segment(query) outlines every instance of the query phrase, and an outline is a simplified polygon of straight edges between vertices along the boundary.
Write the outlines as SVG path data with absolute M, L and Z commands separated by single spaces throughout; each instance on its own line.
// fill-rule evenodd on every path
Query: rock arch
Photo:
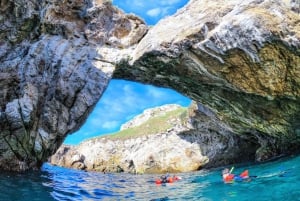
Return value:
M 112 77 L 125 79 L 172 88 L 198 102 L 198 111 L 208 117 L 212 115 L 226 125 L 231 132 L 230 140 L 237 136 L 251 143 L 258 149 L 253 151 L 257 160 L 264 160 L 283 154 L 294 153 L 299 150 L 300 123 L 300 50 L 300 27 L 298 22 L 300 18 L 293 5 L 294 1 L 275 2 L 270 0 L 228 1 L 191 0 L 188 4 L 174 15 L 163 20 L 149 30 L 141 19 L 131 14 L 125 14 L 112 6 L 109 1 L 98 2 L 86 0 L 58 1 L 54 0 L 42 1 L 32 0 L 4 1 L 0 2 L 1 15 L 0 39 L 0 84 L 1 88 L 0 139 L 0 168 L 10 170 L 24 170 L 38 167 L 59 147 L 65 136 L 81 126 L 100 97 Z

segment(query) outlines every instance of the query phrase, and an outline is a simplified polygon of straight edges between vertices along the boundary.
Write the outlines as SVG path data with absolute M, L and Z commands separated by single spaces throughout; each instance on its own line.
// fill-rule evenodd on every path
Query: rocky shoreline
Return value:
M 51 164 L 60 166 L 69 167 L 77 169 L 106 172 L 151 173 L 176 172 L 184 172 L 198 170 L 209 159 L 201 155 L 201 151 L 198 144 L 186 140 L 183 133 L 187 131 L 191 128 L 187 121 L 182 121 L 178 115 L 169 117 L 166 121 L 171 121 L 174 126 L 165 130 L 164 132 L 155 134 L 145 134 L 150 131 L 144 129 L 145 135 L 129 137 L 126 138 L 122 137 L 115 139 L 110 138 L 110 136 L 99 137 L 84 141 L 78 145 L 74 146 L 62 145 L 55 154 L 48 160 Z M 183 109 L 178 105 L 166 105 L 159 107 L 146 110 L 141 114 L 121 126 L 122 130 L 139 127 L 145 123 L 150 130 L 154 125 L 148 122 L 155 118 L 158 118 L 178 109 Z M 160 122 L 166 125 L 167 122 Z
M 72 146 L 62 145 L 55 154 L 49 161 L 53 165 L 60 166 L 89 171 L 110 172 L 125 172 L 137 174 L 152 173 L 167 173 L 188 172 L 198 170 L 207 162 L 208 158 L 201 155 L 201 151 L 198 144 L 186 141 L 179 135 L 171 132 L 169 133 L 160 134 L 128 140 L 114 140 L 100 139 L 96 141 L 82 143 L 78 146 Z
M 49 158 L 49 162 L 54 165 L 90 171 L 111 172 L 125 172 L 137 174 L 148 173 L 170 173 L 187 172 L 199 170 L 203 168 L 216 167 L 220 165 L 226 165 L 237 162 L 245 162 L 251 160 L 255 160 L 248 157 L 249 147 L 245 147 L 248 143 L 243 144 L 242 140 L 234 141 L 238 138 L 231 138 L 228 131 L 224 128 L 221 133 L 213 133 L 210 129 L 222 126 L 220 122 L 212 122 L 207 118 L 201 122 L 196 123 L 195 112 L 199 110 L 194 102 L 189 109 L 185 110 L 177 116 L 172 116 L 162 123 L 166 124 L 171 121 L 173 126 L 160 133 L 124 138 L 120 137 L 115 139 L 109 136 L 99 137 L 84 141 L 78 145 L 62 145 L 54 155 Z M 155 126 L 148 123 L 152 119 L 182 108 L 177 105 L 167 105 L 147 110 L 122 126 L 122 129 L 134 128 L 146 123 L 148 127 Z M 236 152 L 246 153 L 242 159 L 235 157 Z M 201 126 L 202 127 L 200 135 L 196 131 L 195 126 Z M 207 115 L 201 113 L 202 118 Z M 227 144 L 232 144 L 229 149 Z M 144 130 L 145 134 L 148 131 Z

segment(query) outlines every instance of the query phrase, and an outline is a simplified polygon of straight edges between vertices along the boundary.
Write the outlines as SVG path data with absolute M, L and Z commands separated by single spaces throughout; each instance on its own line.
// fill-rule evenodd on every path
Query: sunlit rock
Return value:
M 295 153 L 299 151 L 300 109 L 300 53 L 299 49 L 300 29 L 299 2 L 294 0 L 275 1 L 271 0 L 192 0 L 174 15 L 162 20 L 147 33 L 147 28 L 143 21 L 131 14 L 127 15 L 112 6 L 110 1 L 57 0 L 37 1 L 14 0 L 10 1 L 2 0 L 0 4 L 0 107 L 0 149 L 0 169 L 13 170 L 24 170 L 38 167 L 59 148 L 66 135 L 76 131 L 83 123 L 103 93 L 111 77 L 127 79 L 172 88 L 198 102 L 198 110 L 207 116 L 203 119 L 220 122 L 215 128 L 220 130 L 215 132 L 221 135 L 215 139 L 208 133 L 206 137 L 199 129 L 193 133 L 212 142 L 207 148 L 205 154 L 213 161 L 230 153 L 234 159 L 243 147 L 247 147 L 247 157 L 261 161 L 285 154 Z M 214 139 L 220 143 L 219 151 L 213 150 Z M 194 126 L 201 125 L 198 121 L 201 117 L 195 117 Z M 222 141 L 223 127 L 226 127 L 226 138 Z M 242 147 L 237 146 L 242 138 Z M 223 161 L 220 165 L 229 162 Z
M 155 119 L 161 117 L 172 111 L 178 110 L 179 105 L 167 105 L 146 110 L 142 113 L 123 125 L 123 131 L 129 129 L 133 132 L 131 137 L 118 137 L 120 138 L 105 136 L 87 140 L 81 143 L 77 146 L 71 146 L 63 145 L 49 160 L 50 164 L 78 169 L 106 172 L 152 173 L 170 173 L 196 171 L 200 169 L 214 167 L 236 163 L 254 161 L 256 150 L 259 146 L 257 142 L 251 142 L 245 138 L 235 135 L 229 127 L 213 116 L 207 111 L 204 112 L 200 105 L 193 103 L 190 107 L 177 115 L 166 118 L 161 118 L 161 123 L 167 124 L 168 121 L 172 127 L 163 129 L 159 132 L 148 134 L 152 127 L 158 126 L 152 123 Z M 144 135 L 140 136 L 140 133 L 136 133 L 143 124 L 148 125 L 144 130 Z
M 159 173 L 186 172 L 199 170 L 203 165 L 207 164 L 209 160 L 207 156 L 202 155 L 200 144 L 198 142 L 199 136 L 188 133 L 193 129 L 187 120 L 187 116 L 184 116 L 184 121 L 182 115 L 175 116 L 162 120 L 162 122 L 166 121 L 171 122 L 172 127 L 156 133 L 150 134 L 146 134 L 141 136 L 132 134 L 132 137 L 124 138 L 117 138 L 101 137 L 84 141 L 77 146 L 68 146 L 64 145 L 48 160 L 54 165 L 95 171 L 108 172 L 150 173 Z M 160 107 L 149 109 L 123 125 L 123 130 L 136 128 L 144 124 L 154 126 L 151 122 L 154 118 L 158 118 L 178 109 L 182 107 L 178 105 L 165 105 Z M 145 132 L 149 132 L 152 128 L 148 128 Z M 80 166 L 77 164 L 83 164 Z
M 0 169 L 13 170 L 25 170 L 39 167 L 60 146 L 67 134 L 74 132 L 82 125 L 107 86 L 115 67 L 114 63 L 121 59 L 127 57 L 135 44 L 143 37 L 147 30 L 143 21 L 134 15 L 127 15 L 114 7 L 107 1 L 103 2 L 75 0 L 65 1 L 58 0 L 38 1 L 14 0 L 16 1 L 0 1 L 0 92 L 1 96 L 0 127 L 1 132 L 0 143 L 1 150 L 0 161 Z
M 114 77 L 128 79 L 150 84 L 172 88 L 198 102 L 204 108 L 229 127 L 232 138 L 243 138 L 253 145 L 255 160 L 262 161 L 274 157 L 299 151 L 299 142 L 300 112 L 300 24 L 299 5 L 299 1 L 245 0 L 214 1 L 206 0 L 191 0 L 186 6 L 175 14 L 162 20 L 148 32 L 138 45 L 132 57 L 119 63 L 118 68 L 115 72 Z

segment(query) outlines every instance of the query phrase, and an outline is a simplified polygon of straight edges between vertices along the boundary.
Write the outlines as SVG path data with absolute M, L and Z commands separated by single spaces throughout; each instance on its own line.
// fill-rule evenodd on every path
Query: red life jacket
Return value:
M 234 174 L 230 174 L 224 178 L 224 181 L 227 182 L 232 182 L 234 179 Z
M 245 178 L 249 178 L 249 174 L 248 170 L 246 170 L 240 174 L 240 177 Z

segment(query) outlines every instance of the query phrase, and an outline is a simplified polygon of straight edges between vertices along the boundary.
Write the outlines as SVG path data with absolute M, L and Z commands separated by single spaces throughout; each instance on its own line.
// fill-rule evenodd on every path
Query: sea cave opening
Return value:
M 51 157 L 50 162 L 55 165 L 89 170 L 118 172 L 122 171 L 131 172 L 144 172 L 144 170 L 140 170 L 138 165 L 139 161 L 134 161 L 135 157 L 128 158 L 128 154 L 121 157 L 118 152 L 122 143 L 131 143 L 131 146 L 141 146 L 146 147 L 149 143 L 150 149 L 157 147 L 163 137 L 148 137 L 152 134 L 163 136 L 178 132 L 176 127 L 180 127 L 181 122 L 186 118 L 188 108 L 191 104 L 192 100 L 171 89 L 152 86 L 130 81 L 116 79 L 112 79 L 106 90 L 88 118 L 78 131 L 67 136 L 63 144 L 57 152 Z M 148 172 L 161 172 L 157 166 L 164 166 L 158 160 L 164 160 L 170 152 L 167 148 L 157 152 L 149 153 L 145 158 L 144 163 L 149 163 L 150 169 Z M 124 139 L 119 142 L 114 144 L 114 140 L 107 142 L 101 142 L 107 138 L 110 140 L 111 136 L 118 136 L 117 139 Z M 167 146 L 173 146 L 170 141 L 175 139 L 167 137 L 166 142 Z M 121 151 L 125 152 L 127 151 L 132 152 L 132 149 L 124 146 Z M 128 169 L 124 168 L 123 162 L 118 161 L 124 159 Z M 107 146 L 112 146 L 113 152 L 107 151 Z M 93 153 L 97 153 L 97 158 L 92 158 Z M 108 167 L 115 163 L 117 165 L 112 168 Z M 94 161 L 93 165 L 86 161 Z M 127 170 L 133 167 L 135 171 Z M 194 146 L 194 149 L 198 150 L 198 146 Z M 191 148 L 191 155 L 195 151 Z M 165 156 L 159 157 L 164 152 Z M 128 142 L 130 138 L 134 142 Z M 181 152 L 186 152 L 184 148 Z M 100 161 L 101 165 L 95 161 Z M 95 142 L 99 142 L 97 146 Z M 64 160 L 64 163 L 59 162 Z M 181 137 L 175 136 L 179 139 Z M 83 149 L 78 147 L 84 147 Z
M 236 163 L 254 161 L 255 152 L 258 147 L 258 143 L 241 138 L 230 131 L 215 115 L 211 110 L 200 103 L 194 102 L 189 98 L 172 89 L 159 87 L 118 79 L 112 79 L 106 90 L 85 122 L 77 132 L 68 135 L 60 149 L 50 158 L 49 162 L 55 165 L 85 170 L 91 170 L 103 172 L 155 173 L 168 172 L 179 172 L 194 171 L 204 168 L 209 168 Z
M 103 135 L 115 133 L 119 131 L 122 124 L 123 124 L 140 114 L 147 109 L 157 107 L 168 104 L 176 104 L 187 108 L 191 103 L 191 99 L 171 89 L 142 84 L 135 82 L 117 79 L 112 79 L 109 84 L 106 90 L 84 124 L 79 130 L 72 134 L 68 135 L 63 144 L 68 144 L 73 145 L 78 144 L 85 139 Z

